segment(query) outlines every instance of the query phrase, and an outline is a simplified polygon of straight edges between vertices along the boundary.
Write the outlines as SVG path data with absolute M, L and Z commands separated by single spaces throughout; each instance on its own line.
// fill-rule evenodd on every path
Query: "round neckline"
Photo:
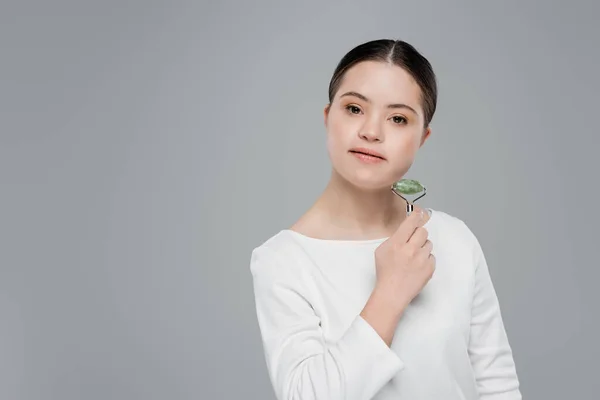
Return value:
M 282 232 L 287 233 L 302 239 L 302 240 L 309 241 L 316 243 L 329 244 L 350 244 L 354 245 L 369 244 L 374 244 L 383 242 L 390 237 L 385 237 L 369 239 L 328 239 L 318 238 L 306 235 L 291 229 L 283 229 Z M 429 214 L 429 220 L 422 226 L 426 227 L 430 224 L 436 213 L 433 209 L 429 208 L 425 208 Z

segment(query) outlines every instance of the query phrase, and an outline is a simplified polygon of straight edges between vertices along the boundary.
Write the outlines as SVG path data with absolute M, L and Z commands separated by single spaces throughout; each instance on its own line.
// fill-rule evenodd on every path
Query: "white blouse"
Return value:
M 371 240 L 329 240 L 312 238 L 291 230 L 281 230 L 252 251 L 250 266 L 254 288 L 256 310 L 269 377 L 278 400 L 402 400 L 475 400 L 519 400 L 521 396 L 515 365 L 502 318 L 498 300 L 479 241 L 463 221 L 442 211 L 427 209 L 432 217 L 425 223 L 436 259 L 436 269 L 431 279 L 403 313 L 390 348 L 360 314 L 376 283 L 374 251 L 386 238 Z

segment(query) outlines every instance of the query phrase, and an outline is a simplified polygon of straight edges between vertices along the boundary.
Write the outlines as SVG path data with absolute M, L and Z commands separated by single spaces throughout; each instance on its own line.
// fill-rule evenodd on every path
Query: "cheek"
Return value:
M 341 146 L 339 138 L 336 134 L 332 129 L 328 129 L 327 133 L 326 144 L 327 150 L 330 156 L 330 157 L 334 157 L 336 152 L 340 151 L 338 150 Z
M 327 146 L 330 151 L 334 150 L 338 150 L 339 147 L 346 147 L 350 141 L 353 130 L 352 125 L 342 119 L 336 118 L 330 118 L 327 129 Z
M 401 134 L 394 136 L 390 135 L 386 137 L 387 150 L 390 155 L 394 159 L 393 164 L 396 168 L 403 170 L 408 165 L 412 164 L 419 148 L 420 140 L 418 135 L 406 132 L 402 132 Z
M 329 122 L 328 129 L 332 136 L 341 136 L 348 128 L 348 122 L 344 118 L 340 118 L 336 113 L 331 115 Z
M 407 154 L 411 154 L 416 153 L 419 148 L 420 144 L 421 134 L 418 129 L 414 129 L 411 127 L 409 128 L 405 128 L 399 131 L 395 132 L 391 132 L 391 134 L 387 135 L 386 138 L 389 142 L 393 142 L 393 146 L 398 149 L 402 153 Z

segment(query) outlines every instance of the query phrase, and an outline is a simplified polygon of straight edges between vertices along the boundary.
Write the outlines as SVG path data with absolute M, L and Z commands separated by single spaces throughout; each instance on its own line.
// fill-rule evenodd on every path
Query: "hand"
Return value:
M 428 238 L 428 231 L 423 227 L 428 217 L 422 208 L 415 206 L 413 212 L 403 221 L 394 234 L 379 246 L 375 251 L 376 270 L 377 278 L 376 289 L 395 306 L 402 310 L 417 296 L 434 274 L 436 261 L 434 256 L 431 252 L 433 247 L 432 243 Z

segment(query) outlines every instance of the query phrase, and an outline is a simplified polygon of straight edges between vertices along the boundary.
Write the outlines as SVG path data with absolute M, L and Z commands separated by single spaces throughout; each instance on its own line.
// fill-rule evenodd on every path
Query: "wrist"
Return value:
M 395 310 L 398 314 L 402 314 L 407 306 L 410 304 L 411 300 L 408 296 L 403 293 L 398 288 L 383 284 L 377 284 L 373 292 L 372 296 L 379 298 Z

